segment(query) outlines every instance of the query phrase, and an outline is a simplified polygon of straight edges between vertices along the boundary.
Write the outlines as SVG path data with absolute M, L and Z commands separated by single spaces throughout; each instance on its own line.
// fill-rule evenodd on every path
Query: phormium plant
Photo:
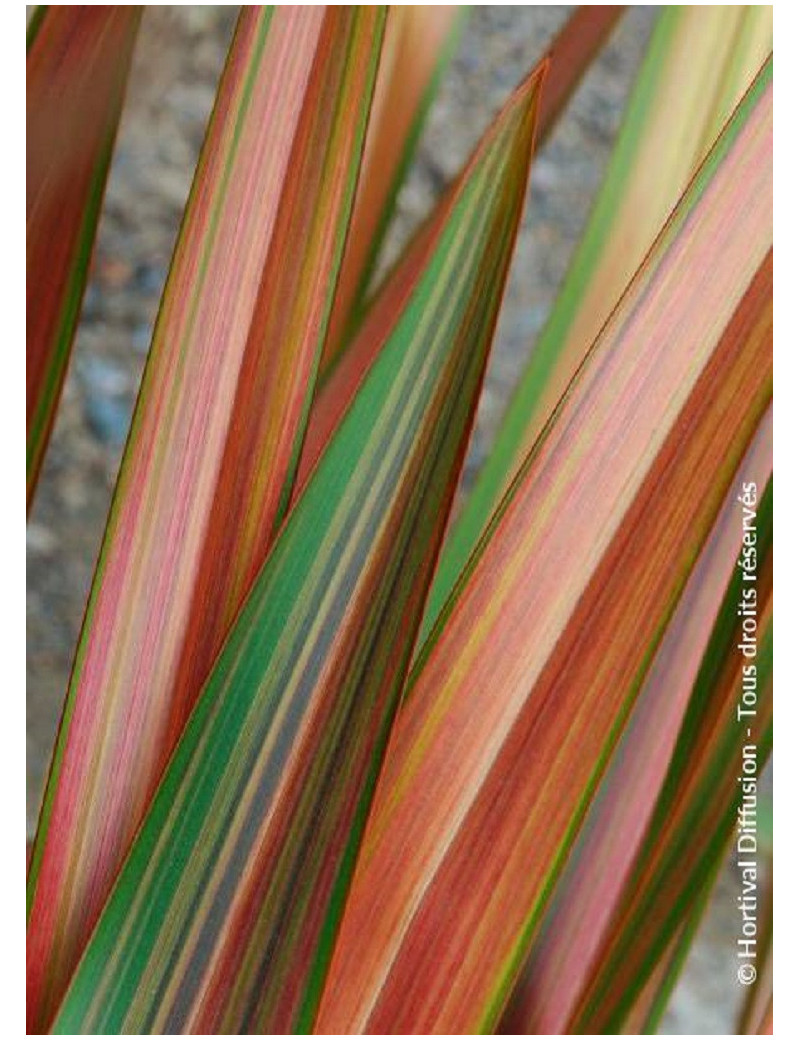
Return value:
M 534 141 L 546 134 L 622 9 L 581 7 L 493 120 L 470 159 L 376 289 L 373 273 L 394 200 L 457 23 L 454 7 L 243 7 L 229 53 L 170 270 L 80 636 L 30 862 L 28 885 L 28 1031 L 66 1033 L 648 1032 L 655 1029 L 734 831 L 741 761 L 739 625 L 743 566 L 752 582 L 758 703 L 750 734 L 760 769 L 771 748 L 771 8 L 666 8 L 660 15 L 586 233 L 475 487 L 457 511 L 453 506 L 526 192 Z M 28 502 L 33 492 L 66 371 L 140 14 L 135 6 L 38 8 L 28 34 Z M 772 1031 L 769 981 L 747 1003 L 741 1031 Z M 742 559 L 742 508 L 752 517 L 752 567 Z

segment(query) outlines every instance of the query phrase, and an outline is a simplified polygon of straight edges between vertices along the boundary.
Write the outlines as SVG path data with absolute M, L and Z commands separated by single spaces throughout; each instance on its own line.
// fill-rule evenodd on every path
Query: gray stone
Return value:
M 92 431 L 102 443 L 115 447 L 121 447 L 125 442 L 130 424 L 132 412 L 132 404 L 128 399 L 122 398 L 89 397 L 85 404 L 85 412 L 87 421 Z

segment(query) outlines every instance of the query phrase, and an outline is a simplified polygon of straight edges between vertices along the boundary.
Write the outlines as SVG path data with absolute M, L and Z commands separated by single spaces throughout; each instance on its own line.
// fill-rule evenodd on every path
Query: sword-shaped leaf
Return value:
M 55 1022 L 55 1032 L 282 1032 L 307 1030 L 314 1013 L 389 727 L 396 708 L 466 444 L 526 189 L 535 114 L 542 72 L 537 70 L 515 93 L 489 131 L 455 192 L 433 251 L 421 259 L 413 292 L 280 533 L 181 738 Z
M 26 461 L 28 508 L 30 503 L 55 416 L 77 322 L 141 10 L 138 6 L 50 6 L 36 10 L 29 29 L 26 70 L 26 331 L 27 434 Z
M 625 1017 L 621 1032 L 628 1035 L 653 1034 L 659 1032 L 658 1027 L 679 976 L 683 969 L 704 914 L 708 907 L 713 890 L 713 883 L 721 872 L 724 862 L 723 855 L 710 874 L 710 882 L 696 894 L 693 904 L 673 939 L 667 946 L 656 966 Z
M 450 204 L 451 187 L 440 200 L 433 212 L 414 235 L 378 289 L 351 323 L 351 336 L 342 342 L 335 336 L 339 349 L 322 368 L 309 422 L 308 435 L 304 443 L 294 495 L 298 494 L 321 451 L 344 414 L 383 340 L 380 330 L 392 325 L 405 304 L 422 256 L 430 249 Z M 542 93 L 537 120 L 537 141 L 541 143 L 548 135 L 593 58 L 601 47 L 624 8 L 609 6 L 582 6 L 571 16 L 550 49 L 547 78 Z M 347 282 L 337 288 L 337 297 L 348 298 Z M 352 246 L 348 241 L 345 264 Z M 454 184 L 464 176 L 463 170 Z
M 748 501 L 753 510 L 767 488 L 772 464 L 771 413 L 765 417 L 735 477 L 711 535 L 698 560 L 653 661 L 635 707 L 557 887 L 530 956 L 521 993 L 515 1001 L 513 1021 L 507 1023 L 509 1032 L 564 1034 L 571 1031 L 571 1015 L 599 969 L 617 917 L 629 910 L 628 882 L 640 867 L 639 854 L 648 841 L 649 827 L 670 769 L 679 774 L 681 788 L 693 781 L 692 764 L 705 753 L 703 748 L 676 748 L 685 715 L 695 715 L 697 705 L 715 704 L 727 723 L 735 722 L 735 709 L 713 694 L 729 659 L 741 660 L 738 644 L 741 574 L 737 565 L 742 545 L 742 486 L 749 486 Z M 759 514 L 763 550 L 771 541 L 769 504 Z M 771 280 L 767 279 L 766 294 L 771 296 Z
M 770 400 L 770 325 L 762 297 L 771 254 L 771 64 L 762 72 L 693 182 L 599 337 L 537 450 L 528 457 L 417 660 L 388 750 L 314 1027 L 317 1032 L 475 1032 L 494 1028 L 593 792 L 744 452 Z
M 168 279 L 80 639 L 36 838 L 29 877 L 28 996 L 31 1032 L 46 1029 L 171 751 L 246 592 L 266 555 L 288 503 L 352 203 L 385 15 L 381 7 L 245 7 L 239 19 Z
M 773 12 L 770 7 L 666 7 L 661 14 L 634 89 L 592 214 L 557 300 L 508 407 L 491 452 L 447 539 L 426 613 L 423 635 L 430 629 L 513 474 L 547 422 L 577 368 L 668 215 L 770 51 Z

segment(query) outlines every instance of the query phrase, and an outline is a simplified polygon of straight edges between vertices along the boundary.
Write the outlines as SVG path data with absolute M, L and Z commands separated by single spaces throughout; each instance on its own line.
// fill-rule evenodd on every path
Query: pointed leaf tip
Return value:
M 505 152 L 505 162 L 513 164 L 520 175 L 526 178 L 534 145 L 539 106 L 548 66 L 546 61 L 536 65 L 507 100 L 476 146 L 472 154 L 439 203 L 378 289 L 353 340 L 322 374 L 313 405 L 299 466 L 293 501 L 297 500 L 327 443 L 348 409 L 358 388 L 378 356 L 391 328 L 395 324 L 411 296 L 423 269 L 432 257 L 438 237 L 464 192 L 465 186 L 501 135 L 516 134 L 518 144 Z

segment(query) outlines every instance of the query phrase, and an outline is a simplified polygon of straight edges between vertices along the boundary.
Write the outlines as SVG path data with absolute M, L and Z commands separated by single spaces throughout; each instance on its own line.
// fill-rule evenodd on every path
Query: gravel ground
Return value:
M 91 575 L 165 275 L 234 19 L 234 7 L 149 7 L 145 16 L 103 212 L 92 273 L 63 400 L 28 530 L 28 826 L 33 826 Z M 624 18 L 533 167 L 527 206 L 467 468 L 468 479 L 485 453 L 510 392 L 549 309 L 583 225 L 618 126 L 626 96 L 652 26 L 653 8 L 633 8 Z M 393 253 L 460 165 L 509 91 L 540 55 L 569 12 L 569 7 L 475 7 L 470 15 L 455 58 L 445 76 L 422 141 L 419 157 L 399 198 L 398 216 L 387 247 Z M 683 987 L 667 1020 L 670 1032 L 727 1032 L 725 1009 L 732 1001 L 715 986 L 721 975 L 711 945 L 704 944 L 706 973 L 692 969 L 702 985 Z

